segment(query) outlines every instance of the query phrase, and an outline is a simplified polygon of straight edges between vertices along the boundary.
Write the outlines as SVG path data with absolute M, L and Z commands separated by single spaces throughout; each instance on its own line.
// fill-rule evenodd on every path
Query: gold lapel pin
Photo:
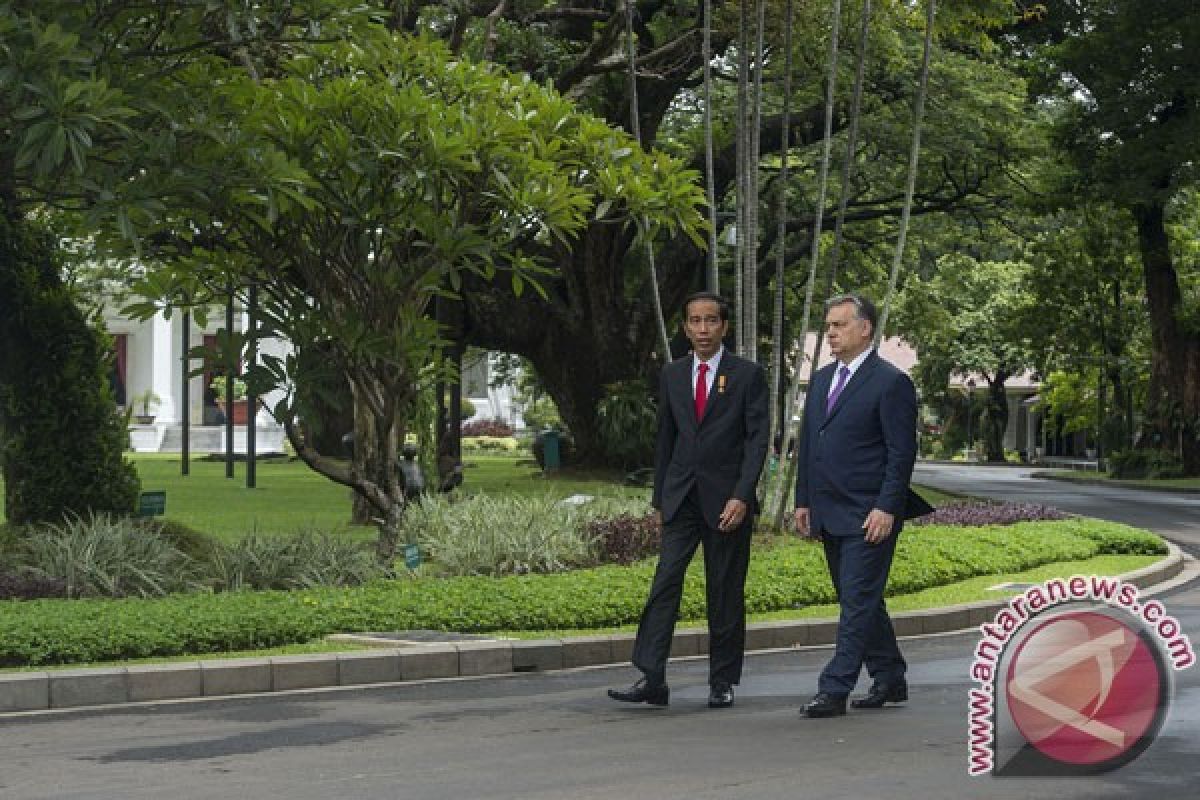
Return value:
M 723 393 L 725 389 L 726 381 L 726 375 L 723 374 L 718 376 L 718 393 Z

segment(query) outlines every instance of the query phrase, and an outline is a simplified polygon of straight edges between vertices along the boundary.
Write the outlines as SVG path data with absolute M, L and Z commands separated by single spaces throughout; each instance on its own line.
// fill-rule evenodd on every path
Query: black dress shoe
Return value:
M 875 684 L 864 697 L 853 700 L 850 704 L 853 709 L 877 709 L 883 707 L 885 703 L 902 703 L 908 700 L 907 684 L 903 681 L 887 685 Z
M 659 684 L 650 684 L 643 678 L 633 684 L 630 688 L 625 690 L 609 689 L 607 693 L 609 697 L 620 702 L 637 703 L 644 703 L 657 706 L 666 706 L 669 702 L 669 688 L 665 683 Z
M 810 718 L 824 718 L 844 715 L 846 712 L 847 696 L 820 692 L 803 708 L 803 714 Z
M 726 708 L 734 705 L 734 691 L 732 685 L 721 683 L 717 683 L 710 686 L 710 693 L 708 699 L 708 707 L 713 708 Z

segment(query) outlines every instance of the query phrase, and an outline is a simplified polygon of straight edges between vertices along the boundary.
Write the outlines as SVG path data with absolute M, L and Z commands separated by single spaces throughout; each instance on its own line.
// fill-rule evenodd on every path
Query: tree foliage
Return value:
M 1024 285 L 1028 271 L 1025 261 L 989 259 L 979 254 L 951 253 L 939 259 L 938 272 L 926 280 L 914 280 L 906 287 L 899 310 L 904 330 L 921 353 L 916 377 L 924 395 L 929 399 L 944 393 L 953 374 L 964 381 L 974 374 L 988 384 L 982 432 L 988 461 L 1004 461 L 1003 438 L 1009 416 L 1005 382 L 1037 363 L 1038 348 L 1022 329 L 1022 319 L 1030 300 Z
M 198 202 L 163 213 L 146 240 L 170 242 L 156 253 L 165 262 L 139 288 L 150 300 L 135 309 L 144 316 L 183 295 L 201 299 L 207 287 L 257 285 L 262 298 L 257 335 L 285 337 L 299 351 L 319 346 L 323 360 L 265 358 L 248 376 L 260 390 L 283 389 L 286 396 L 272 408 L 302 459 L 319 472 L 354 489 L 370 503 L 381 528 L 379 555 L 388 559 L 395 549 L 405 499 L 396 459 L 422 390 L 443 376 L 436 363 L 444 340 L 432 312 L 435 298 L 461 289 L 467 279 L 500 284 L 516 295 L 538 290 L 546 251 L 564 245 L 594 217 L 639 234 L 633 220 L 650 220 L 649 237 L 659 228 L 698 236 L 700 194 L 691 175 L 666 154 L 645 153 L 620 132 L 577 110 L 560 95 L 496 67 L 453 58 L 436 40 L 383 34 L 348 45 L 328 46 L 290 64 L 277 79 L 231 73 L 194 117 L 195 130 L 209 133 L 207 148 L 192 153 L 211 174 Z M 330 369 L 341 370 L 355 400 L 355 461 L 349 466 L 318 451 L 299 428 L 295 389 Z
M 1151 369 L 1144 441 L 1180 454 L 1188 474 L 1200 474 L 1200 328 L 1189 323 L 1185 291 L 1197 264 L 1176 259 L 1180 248 L 1172 241 L 1172 230 L 1197 179 L 1195 145 L 1200 139 L 1200 56 L 1194 43 L 1200 39 L 1200 9 L 1188 0 L 1146 3 L 1135 0 L 1076 0 L 1048 4 L 1012 32 L 1012 42 L 1028 59 L 1038 98 L 1061 108 L 1056 142 L 1077 169 L 1077 182 L 1071 189 L 1078 195 L 1098 193 L 1131 212 L 1136 226 L 1152 334 Z
M 97 331 L 90 326 L 62 283 L 53 235 L 27 222 L 15 222 L 0 213 L 0 461 L 5 475 L 5 513 L 11 524 L 59 523 L 68 515 L 84 515 L 94 511 L 127 514 L 134 510 L 140 486 L 133 466 L 122 458 L 127 442 L 126 419 L 118 414 L 108 384 L 110 362 Z

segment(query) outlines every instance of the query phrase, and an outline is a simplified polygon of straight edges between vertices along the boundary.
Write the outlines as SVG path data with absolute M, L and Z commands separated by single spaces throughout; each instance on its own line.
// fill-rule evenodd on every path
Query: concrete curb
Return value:
M 414 644 L 396 648 L 394 640 L 350 635 L 337 637 L 385 647 L 364 651 L 85 669 L 72 669 L 0 674 L 0 714 L 233 695 L 501 674 L 627 663 L 632 653 L 634 634 L 623 633 L 558 639 L 530 640 L 477 640 L 455 643 Z M 906 637 L 969 630 L 991 620 L 1008 601 L 999 599 L 893 615 L 897 636 Z M 750 623 L 745 646 L 750 651 L 833 644 L 836 633 L 836 618 Z M 1169 553 L 1162 561 L 1120 577 L 1144 590 L 1169 583 L 1188 566 L 1189 560 L 1177 546 L 1168 542 Z M 678 629 L 672 644 L 672 657 L 702 656 L 708 654 L 708 635 L 706 629 Z

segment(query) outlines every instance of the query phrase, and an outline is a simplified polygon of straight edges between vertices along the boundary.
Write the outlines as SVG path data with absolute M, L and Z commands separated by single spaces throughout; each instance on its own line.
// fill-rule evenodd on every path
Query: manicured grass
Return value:
M 1080 483 L 1099 484 L 1137 488 L 1159 489 L 1163 490 L 1178 489 L 1200 491 L 1200 477 L 1169 479 L 1115 479 L 1105 473 L 1089 472 L 1082 472 L 1074 470 L 1055 470 L 1036 474 L 1043 476 Z
M 298 461 L 267 460 L 257 464 L 257 489 L 245 487 L 245 463 L 235 463 L 235 478 L 225 478 L 225 463 L 197 457 L 190 461 L 190 476 L 181 476 L 178 454 L 136 454 L 128 456 L 137 468 L 144 490 L 166 490 L 167 498 L 166 517 L 230 542 L 251 533 L 275 535 L 307 530 L 342 533 L 369 538 L 375 535 L 373 526 L 350 526 L 351 490 L 330 481 Z M 623 486 L 617 473 L 564 471 L 545 477 L 528 455 L 469 455 L 464 458 L 465 474 L 464 492 L 535 494 L 550 493 L 564 497 L 578 493 L 597 495 L 622 495 L 649 499 L 649 488 Z M 3 521 L 3 485 L 0 481 L 0 521 Z
M 913 485 L 914 490 L 928 502 L 936 508 L 949 504 L 962 501 L 967 498 L 961 495 L 954 494 L 938 490 L 933 488 L 920 485 Z
M 257 489 L 245 488 L 245 463 L 235 464 L 235 478 L 225 478 L 225 463 L 193 459 L 190 464 L 190 476 L 181 476 L 179 456 L 140 455 L 131 457 L 137 468 L 144 490 L 166 490 L 167 496 L 166 517 L 226 541 L 232 541 L 251 533 L 286 534 L 306 529 L 327 532 L 355 530 L 349 524 L 351 501 L 350 490 L 332 482 L 297 461 L 268 461 L 257 464 Z M 374 533 L 370 527 L 358 526 L 355 534 L 367 537 Z
M 190 460 L 190 476 L 181 476 L 178 454 L 131 454 L 145 490 L 167 491 L 166 517 L 228 542 L 252 533 L 276 535 L 308 530 L 370 538 L 376 534 L 372 526 L 350 526 L 351 491 L 314 472 L 300 461 L 267 460 L 257 463 L 257 489 L 245 488 L 245 463 L 235 463 L 235 478 L 225 478 L 225 463 L 201 457 Z M 547 493 L 563 497 L 580 494 L 644 498 L 649 509 L 650 488 L 625 485 L 621 472 L 564 470 L 545 475 L 528 454 L 506 455 L 464 455 L 465 479 L 463 492 L 474 493 L 535 495 Z M 959 498 L 921 486 L 918 491 L 936 507 Z M 3 519 L 3 484 L 0 480 L 0 523 Z

